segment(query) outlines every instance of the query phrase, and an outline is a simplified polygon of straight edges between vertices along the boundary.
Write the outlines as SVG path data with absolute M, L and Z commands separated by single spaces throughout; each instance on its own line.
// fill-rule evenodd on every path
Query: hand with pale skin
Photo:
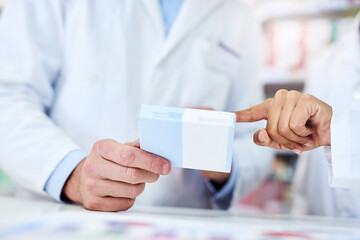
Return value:
M 311 95 L 305 94 L 295 91 L 279 90 L 274 97 L 267 100 L 263 103 L 241 111 L 235 112 L 237 116 L 237 122 L 254 122 L 262 120 L 267 120 L 266 128 L 258 131 L 254 134 L 254 141 L 257 145 L 276 149 L 292 151 L 300 155 L 305 151 L 311 150 L 322 146 L 331 146 L 331 136 L 330 131 L 332 115 L 332 107 Z
M 86 209 L 98 211 L 123 211 L 132 207 L 136 198 L 143 192 L 146 183 L 152 183 L 158 180 L 159 176 L 169 174 L 171 170 L 170 162 L 165 159 L 147 152 L 140 149 L 139 141 L 123 144 L 117 142 L 113 140 L 100 140 L 94 144 L 90 154 L 83 160 L 78 165 L 68 179 L 63 189 L 63 194 L 72 201 L 83 205 Z

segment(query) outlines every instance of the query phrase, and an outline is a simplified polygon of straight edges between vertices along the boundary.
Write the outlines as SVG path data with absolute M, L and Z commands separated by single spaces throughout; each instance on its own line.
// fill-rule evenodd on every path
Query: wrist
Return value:
M 227 178 L 219 179 L 212 179 L 210 180 L 215 189 L 218 191 L 224 186 L 229 178 L 229 175 Z
M 225 173 L 206 171 L 200 171 L 204 178 L 208 179 L 216 189 L 217 190 L 221 189 L 223 185 L 225 185 L 231 174 L 232 173 Z
M 66 198 L 73 202 L 80 203 L 82 203 L 82 198 L 80 189 L 81 181 L 81 170 L 85 159 L 78 164 L 65 183 L 62 191 L 62 195 Z

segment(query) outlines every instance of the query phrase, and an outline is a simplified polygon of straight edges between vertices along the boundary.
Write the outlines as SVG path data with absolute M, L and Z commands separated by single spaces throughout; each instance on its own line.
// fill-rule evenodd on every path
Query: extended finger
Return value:
M 138 168 L 152 172 L 158 174 L 165 175 L 169 173 L 171 169 L 170 163 L 165 159 L 161 157 L 147 152 L 137 148 L 122 144 L 112 140 L 104 140 L 96 143 L 94 147 L 96 148 L 101 156 L 106 159 L 117 163 L 121 165 L 134 168 Z
M 254 122 L 267 119 L 269 109 L 272 103 L 273 99 L 271 98 L 269 98 L 269 99 L 262 103 L 258 105 L 252 107 L 248 109 L 234 112 L 236 115 L 236 122 Z

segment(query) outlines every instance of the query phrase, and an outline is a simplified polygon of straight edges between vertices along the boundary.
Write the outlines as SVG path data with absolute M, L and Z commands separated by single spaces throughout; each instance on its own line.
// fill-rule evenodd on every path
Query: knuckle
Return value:
M 268 98 L 265 102 L 266 105 L 268 109 L 272 106 L 274 99 L 275 98 Z
M 131 195 L 132 197 L 136 197 L 140 195 L 144 190 L 144 185 L 142 184 L 136 184 L 138 185 L 133 185 L 131 188 Z
M 273 138 L 273 137 L 278 135 L 278 132 L 276 127 L 270 126 L 267 128 L 266 129 L 266 130 L 269 136 Z
M 305 94 L 302 96 L 302 100 L 307 102 L 308 101 L 312 101 L 313 97 L 313 96 L 309 94 Z
M 84 188 L 86 192 L 92 193 L 96 192 L 96 190 L 97 186 L 96 181 L 89 180 L 84 183 Z
M 128 168 L 127 167 L 126 172 L 125 174 L 127 179 L 129 183 L 136 183 L 136 181 L 138 177 L 138 171 L 136 169 L 132 168 Z
M 274 100 L 274 98 L 268 98 L 265 102 L 267 105 L 271 105 Z
M 290 132 L 289 128 L 287 127 L 289 126 L 283 126 L 285 125 L 279 127 L 279 133 L 282 135 L 288 135 Z
M 288 92 L 289 91 L 285 89 L 281 89 L 277 91 L 275 95 L 275 97 L 280 97 L 285 96 Z
M 84 207 L 89 210 L 99 210 L 101 206 L 101 202 L 98 201 L 97 198 L 91 198 L 87 200 L 86 200 L 83 204 Z
M 158 174 L 154 174 L 145 182 L 150 183 L 154 183 L 155 182 L 159 179 L 160 175 Z
M 287 97 L 293 99 L 299 98 L 297 97 L 301 95 L 302 94 L 297 91 L 293 90 L 291 90 L 290 92 L 289 90 Z
M 299 126 L 299 124 L 295 121 L 291 121 L 289 125 L 290 127 L 290 129 L 295 130 L 299 130 L 301 126 Z
M 151 172 L 158 172 L 160 168 L 160 164 L 158 160 L 159 159 L 155 159 L 152 161 L 150 161 L 150 165 L 149 168 Z
M 152 183 L 156 182 L 156 180 L 157 182 L 160 177 L 160 175 L 159 174 L 155 174 L 152 180 Z
M 121 154 L 120 158 L 122 163 L 126 166 L 132 166 L 134 161 L 134 151 L 131 149 L 124 149 L 121 153 Z
M 124 204 L 122 210 L 123 211 L 130 210 L 128 209 L 132 208 L 135 202 L 135 199 L 126 199 L 125 201 L 124 199 Z
M 94 143 L 92 150 L 93 151 L 97 153 L 100 153 L 104 151 L 105 146 L 106 146 L 110 143 L 114 141 L 115 140 L 107 139 L 101 139 L 103 140 L 99 140 Z
M 95 142 L 93 146 L 93 151 L 97 152 L 101 152 L 99 151 L 103 148 L 104 140 L 99 140 Z
M 273 101 L 275 99 L 273 98 L 268 98 L 265 102 L 269 103 Z
M 85 176 L 88 176 L 93 174 L 94 172 L 94 168 L 92 164 L 88 163 L 87 164 L 86 160 L 82 167 L 82 170 Z

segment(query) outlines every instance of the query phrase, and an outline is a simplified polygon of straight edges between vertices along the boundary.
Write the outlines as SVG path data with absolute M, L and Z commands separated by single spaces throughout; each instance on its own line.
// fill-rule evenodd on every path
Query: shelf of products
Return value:
M 264 34 L 266 38 L 266 47 L 267 53 L 266 66 L 262 74 L 262 80 L 267 90 L 271 89 L 271 92 L 266 92 L 266 95 L 276 92 L 276 87 L 283 87 L 298 90 L 304 87 L 299 85 L 303 84 L 312 61 L 318 57 L 330 44 L 337 41 L 351 28 L 354 16 L 360 11 L 360 1 L 342 0 L 310 0 L 277 0 L 253 1 L 257 15 L 264 27 Z M 296 88 L 291 88 L 294 84 Z
M 0 0 L 0 10 L 3 8 L 7 0 Z
M 303 0 L 290 1 L 258 1 L 257 13 L 263 23 L 267 23 L 276 21 L 293 20 L 302 20 L 325 19 L 334 19 L 348 17 L 353 17 L 360 9 L 360 1 L 338 0 L 319 0 L 315 1 Z

